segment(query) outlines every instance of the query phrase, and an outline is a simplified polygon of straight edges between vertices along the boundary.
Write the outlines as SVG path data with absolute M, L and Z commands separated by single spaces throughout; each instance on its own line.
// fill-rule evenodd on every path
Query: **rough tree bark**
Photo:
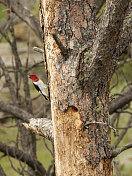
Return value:
M 67 0 L 60 1 L 52 0 L 41 0 L 40 3 L 41 21 L 41 25 L 43 32 L 44 52 L 44 56 L 46 60 L 46 65 L 49 81 L 51 104 L 51 108 L 53 121 L 56 175 L 59 176 L 69 176 L 71 175 L 76 176 L 80 175 L 85 176 L 96 175 L 100 176 L 113 175 L 110 140 L 109 111 L 109 83 L 114 70 L 115 64 L 114 58 L 118 39 L 127 7 L 128 7 L 129 1 L 119 0 L 107 0 L 104 11 L 100 19 L 96 20 L 97 9 L 101 6 L 94 0 L 89 1 L 85 0 L 75 0 L 71 1 Z

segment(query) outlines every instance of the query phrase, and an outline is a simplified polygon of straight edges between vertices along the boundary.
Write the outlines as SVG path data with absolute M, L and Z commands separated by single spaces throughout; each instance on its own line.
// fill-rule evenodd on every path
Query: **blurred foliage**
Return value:
M 0 3 L 0 24 L 2 21 L 3 20 L 6 18 L 7 14 L 6 9 L 4 5 Z M 6 42 L 5 37 L 4 39 L 3 37 L 2 42 Z M 0 37 L 1 39 L 1 35 L 0 33 Z
M 31 10 L 31 13 L 37 18 L 39 18 L 39 7 L 38 9 L 39 5 L 39 1 L 36 1 L 36 2 Z
M 7 16 L 6 9 L 4 5 L 0 3 L 0 21 L 1 21 Z
M 115 84 L 116 86 L 111 90 L 111 94 L 113 94 L 121 92 L 122 88 L 129 83 L 132 82 L 132 78 L 131 73 L 132 75 L 131 71 L 132 73 L 132 62 L 128 62 L 130 63 L 126 63 L 120 67 L 115 70 L 115 72 L 112 77 L 111 82 L 111 86 L 112 88 Z M 126 58 L 127 53 L 124 53 L 120 58 L 119 62 L 122 61 L 124 61 Z M 128 49 L 127 52 L 129 52 Z

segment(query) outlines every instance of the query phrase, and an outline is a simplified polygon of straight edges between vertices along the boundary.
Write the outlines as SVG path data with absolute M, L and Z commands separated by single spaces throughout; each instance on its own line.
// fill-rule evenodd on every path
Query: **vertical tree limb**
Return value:
M 5 76 L 5 79 L 6 81 L 10 92 L 11 98 L 14 104 L 16 104 L 16 93 L 14 87 L 14 83 L 12 81 L 7 69 L 5 66 L 5 65 L 1 57 L 0 58 L 0 66 L 2 69 Z

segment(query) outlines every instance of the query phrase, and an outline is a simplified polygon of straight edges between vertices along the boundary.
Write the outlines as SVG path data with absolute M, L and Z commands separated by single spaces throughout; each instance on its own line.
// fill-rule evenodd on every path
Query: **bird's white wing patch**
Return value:
M 41 81 L 42 80 L 39 80 L 36 82 L 33 83 L 38 86 L 42 93 L 43 94 L 46 96 L 48 96 L 48 86 Z

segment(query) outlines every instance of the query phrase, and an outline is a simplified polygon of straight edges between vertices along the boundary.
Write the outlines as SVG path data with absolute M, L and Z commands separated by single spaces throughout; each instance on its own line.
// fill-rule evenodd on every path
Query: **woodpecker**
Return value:
M 28 76 L 32 81 L 34 86 L 39 93 L 44 96 L 44 97 L 47 101 L 49 99 L 48 92 L 48 86 L 47 85 L 43 83 L 43 81 L 38 78 L 35 74 L 32 74 Z

